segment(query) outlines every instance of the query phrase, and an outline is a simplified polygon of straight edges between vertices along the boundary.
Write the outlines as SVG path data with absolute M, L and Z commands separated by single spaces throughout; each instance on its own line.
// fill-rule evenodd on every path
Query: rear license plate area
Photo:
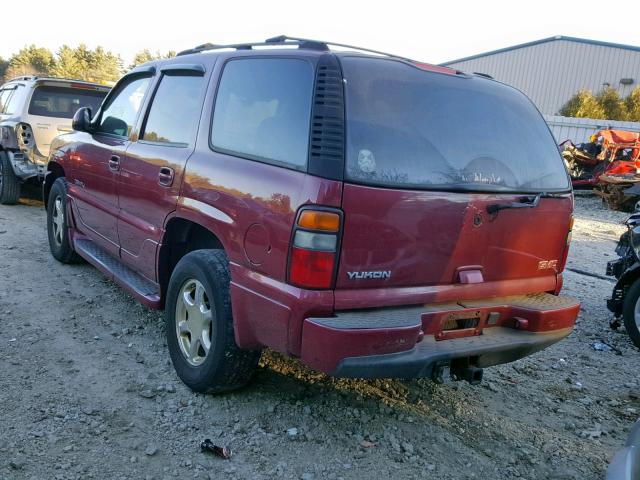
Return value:
M 467 337 L 481 335 L 484 325 L 485 327 L 487 314 L 481 310 L 473 310 L 465 309 L 465 310 L 454 312 L 445 312 L 441 315 L 437 315 L 436 318 L 432 318 L 428 329 L 434 336 L 436 340 L 443 340 Z

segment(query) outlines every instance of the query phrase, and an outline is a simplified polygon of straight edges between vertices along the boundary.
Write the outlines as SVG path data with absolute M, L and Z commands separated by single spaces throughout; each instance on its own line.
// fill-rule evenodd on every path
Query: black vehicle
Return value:
M 614 314 L 615 318 L 611 324 L 612 328 L 617 329 L 623 322 L 628 333 L 635 345 L 640 349 L 640 213 L 636 212 L 629 217 L 626 222 L 628 231 L 621 235 L 616 251 L 620 258 L 607 263 L 607 275 L 613 276 L 618 280 L 613 291 L 612 298 L 607 301 L 607 306 Z

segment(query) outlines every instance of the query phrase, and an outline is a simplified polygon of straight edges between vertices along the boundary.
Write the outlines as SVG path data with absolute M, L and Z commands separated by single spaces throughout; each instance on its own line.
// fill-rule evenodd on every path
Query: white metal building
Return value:
M 560 109 L 578 90 L 586 88 L 596 93 L 605 86 L 610 85 L 617 89 L 623 97 L 640 84 L 640 47 L 560 36 L 556 36 L 447 62 L 442 65 L 468 72 L 478 72 L 488 74 L 498 80 L 518 88 L 533 100 L 543 114 L 556 115 Z

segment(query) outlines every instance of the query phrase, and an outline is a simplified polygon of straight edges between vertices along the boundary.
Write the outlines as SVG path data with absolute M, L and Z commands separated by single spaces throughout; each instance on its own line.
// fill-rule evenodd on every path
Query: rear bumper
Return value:
M 432 378 L 437 376 L 437 368 L 451 365 L 452 361 L 460 359 L 471 359 L 475 367 L 482 368 L 517 360 L 543 349 L 567 336 L 573 330 L 570 328 L 552 332 L 536 333 L 521 331 L 509 328 L 498 327 L 486 330 L 482 335 L 478 336 L 441 341 L 437 341 L 433 338 L 426 338 L 410 350 L 397 353 L 344 358 L 340 361 L 332 375 L 337 377 L 360 378 Z
M 567 336 L 571 331 L 580 309 L 580 303 L 573 298 L 542 294 L 524 295 L 412 307 L 341 312 L 330 318 L 308 318 L 304 321 L 301 354 L 302 361 L 315 369 L 340 377 L 375 378 L 392 378 L 432 377 L 436 369 L 450 364 L 454 360 L 468 360 L 468 364 L 481 368 L 516 360 L 545 348 Z
M 30 157 L 30 156 L 23 152 L 16 152 L 10 151 L 8 153 L 10 161 L 16 176 L 24 180 L 34 177 L 43 177 L 45 172 L 46 162 L 38 162 L 42 158 L 36 156 L 36 160 L 34 162 Z M 34 155 L 33 151 L 30 155 Z

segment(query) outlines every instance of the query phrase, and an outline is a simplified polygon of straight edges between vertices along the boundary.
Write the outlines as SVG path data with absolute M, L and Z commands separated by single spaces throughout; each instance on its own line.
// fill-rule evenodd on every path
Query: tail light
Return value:
M 564 269 L 566 265 L 569 252 L 569 248 L 572 237 L 572 232 L 574 224 L 574 218 L 573 213 L 570 218 L 566 240 L 566 242 L 562 256 L 561 260 L 557 266 L 556 273 L 557 271 L 557 281 L 555 290 L 552 292 L 556 295 L 559 295 L 563 285 L 563 281 L 561 273 Z
M 34 144 L 34 140 L 33 133 L 32 129 L 30 125 L 25 123 L 19 123 L 16 127 L 17 141 L 19 146 L 21 150 L 33 148 Z
M 289 261 L 289 271 L 288 280 L 292 285 L 312 289 L 331 289 L 334 283 L 337 256 L 342 220 L 342 212 L 326 209 L 317 209 L 305 208 L 299 212 L 293 232 Z
M 569 227 L 567 236 L 566 243 L 567 247 L 570 243 L 572 238 L 572 232 L 574 224 L 574 219 L 573 214 L 570 219 Z

